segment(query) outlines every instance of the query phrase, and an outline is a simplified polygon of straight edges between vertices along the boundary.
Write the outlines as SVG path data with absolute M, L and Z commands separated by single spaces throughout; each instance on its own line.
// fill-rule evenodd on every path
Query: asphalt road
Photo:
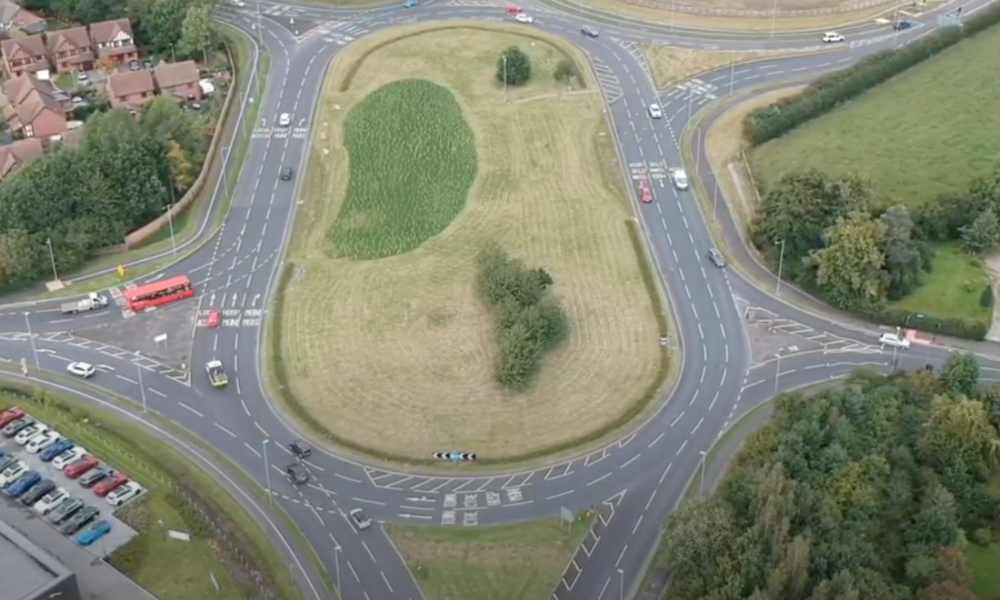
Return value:
M 433 0 L 409 11 L 397 6 L 361 11 L 263 3 L 224 11 L 219 18 L 248 32 L 272 61 L 263 97 L 255 97 L 252 86 L 240 105 L 261 107 L 233 201 L 221 230 L 205 245 L 156 277 L 187 273 L 196 284 L 198 311 L 223 310 L 224 326 L 211 330 L 194 323 L 190 370 L 164 364 L 122 348 L 83 339 L 75 330 L 134 317 L 119 307 L 69 318 L 58 313 L 56 301 L 0 307 L 0 358 L 58 372 L 75 359 L 99 365 L 100 372 L 89 384 L 135 400 L 208 442 L 266 487 L 297 523 L 348 600 L 417 599 L 421 593 L 389 539 L 377 527 L 358 534 L 347 520 L 346 512 L 359 506 L 379 521 L 452 526 L 476 526 L 557 516 L 563 507 L 576 511 L 600 506 L 602 518 L 569 566 L 553 597 L 562 600 L 600 600 L 634 592 L 658 539 L 660 522 L 675 507 L 711 445 L 733 421 L 778 392 L 844 376 L 860 365 L 885 370 L 940 364 L 951 352 L 947 344 L 916 345 L 908 352 L 891 353 L 877 347 L 878 329 L 816 304 L 789 287 L 775 298 L 770 276 L 749 254 L 736 257 L 747 270 L 717 269 L 704 258 L 713 242 L 697 199 L 659 176 L 681 164 L 679 140 L 687 125 L 716 100 L 791 79 L 809 78 L 846 66 L 867 54 L 929 34 L 937 24 L 936 14 L 920 19 L 916 28 L 898 35 L 872 27 L 858 27 L 840 52 L 777 59 L 718 71 L 667 90 L 656 90 L 634 42 L 641 40 L 718 49 L 815 49 L 817 35 L 781 35 L 773 38 L 688 30 L 661 31 L 624 21 L 602 25 L 599 39 L 580 36 L 581 17 L 548 5 L 524 6 L 537 18 L 532 26 L 576 42 L 589 57 L 606 102 L 636 212 L 670 298 L 677 332 L 670 344 L 683 351 L 684 362 L 676 388 L 658 412 L 627 436 L 595 452 L 533 470 L 472 477 L 393 471 L 318 448 L 306 463 L 314 479 L 300 488 L 287 482 L 283 468 L 293 459 L 284 444 L 300 436 L 265 397 L 261 365 L 262 327 L 292 225 L 322 76 L 332 57 L 345 45 L 369 33 L 401 24 L 444 19 L 505 20 L 502 4 L 463 6 Z M 200 368 L 212 357 L 225 361 L 232 385 L 219 391 L 210 387 Z M 783 342 L 780 350 L 762 357 L 753 334 L 762 315 Z M 987 378 L 1000 373 L 1000 359 L 994 345 L 965 344 L 979 354 Z M 638 203 L 634 177 L 650 178 L 655 201 Z M 696 165 L 686 165 L 690 176 L 700 176 L 707 190 L 713 183 L 702 152 Z M 319 584 L 302 569 L 309 597 L 326 597 Z M 650 120 L 645 107 L 659 97 L 665 118 Z M 293 182 L 279 181 L 278 171 L 286 165 L 297 169 Z M 291 128 L 276 127 L 281 112 L 294 116 Z M 723 205 L 718 214 L 735 236 L 733 221 Z M 982 3 L 966 4 L 966 15 Z

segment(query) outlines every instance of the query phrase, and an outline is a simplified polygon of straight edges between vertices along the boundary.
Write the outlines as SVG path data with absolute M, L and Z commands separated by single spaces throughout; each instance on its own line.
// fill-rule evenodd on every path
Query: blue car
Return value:
M 15 498 L 18 498 L 26 493 L 32 487 L 42 479 L 41 475 L 35 471 L 29 471 L 7 486 L 5 490 L 7 494 Z
M 403 7 L 407 9 L 415 7 L 419 4 L 417 0 L 407 0 L 404 3 Z
M 74 447 L 75 443 L 67 439 L 63 439 L 56 442 L 44 450 L 39 455 L 41 460 L 45 462 L 49 462 L 53 460 L 62 453 Z
M 89 526 L 89 527 L 77 536 L 77 543 L 81 546 L 88 546 L 99 540 L 108 533 L 110 532 L 112 526 L 108 520 L 101 520 Z

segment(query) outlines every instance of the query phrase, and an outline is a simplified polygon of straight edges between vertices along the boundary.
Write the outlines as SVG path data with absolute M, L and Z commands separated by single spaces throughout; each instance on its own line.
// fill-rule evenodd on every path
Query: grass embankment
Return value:
M 567 449 L 586 436 L 605 435 L 608 424 L 631 412 L 658 375 L 663 352 L 657 343 L 659 328 L 625 223 L 631 219 L 618 168 L 610 178 L 608 164 L 618 167 L 598 95 L 587 88 L 567 95 L 567 84 L 553 81 L 554 65 L 567 57 L 584 65 L 580 52 L 558 41 L 508 26 L 436 26 L 376 34 L 346 48 L 328 76 L 320 107 L 301 211 L 296 223 L 276 328 L 278 385 L 332 441 L 389 459 L 411 461 L 446 447 L 474 448 L 485 460 L 500 461 Z M 553 292 L 567 308 L 573 328 L 570 341 L 548 357 L 533 390 L 513 397 L 494 385 L 492 320 L 474 294 L 474 256 L 489 239 L 553 275 Z M 498 55 L 515 44 L 531 56 L 535 75 L 529 85 L 508 89 L 509 105 L 495 78 Z M 342 255 L 383 258 L 374 261 L 338 258 Z M 454 59 L 441 64 L 442 53 Z
M 388 525 L 386 529 L 418 582 L 427 600 L 524 600 L 549 598 L 565 568 L 592 524 L 592 519 L 578 519 L 570 529 L 561 525 L 557 518 L 529 523 L 490 527 L 429 527 Z
M 871 180 L 880 192 L 912 208 L 945 194 L 966 190 L 971 180 L 990 172 L 1000 151 L 1000 111 L 982 110 L 984 104 L 1000 95 L 1000 79 L 982 74 L 1000 72 L 1000 30 L 986 32 L 963 42 L 826 115 L 754 150 L 751 159 L 755 178 L 765 191 L 786 173 L 814 167 L 831 175 L 856 173 Z M 985 268 L 953 247 L 941 247 L 933 270 L 922 289 L 897 304 L 901 308 L 945 318 L 963 317 L 988 321 L 991 313 L 978 305 L 978 298 L 987 279 Z
M 269 589 L 280 598 L 301 599 L 301 594 L 282 559 L 273 549 L 267 536 L 254 519 L 212 478 L 168 445 L 148 435 L 137 427 L 90 407 L 82 408 L 67 400 L 37 392 L 31 398 L 9 387 L 0 389 L 0 410 L 17 405 L 147 487 L 148 493 L 143 501 L 123 513 L 122 518 L 140 533 L 137 537 L 111 555 L 110 563 L 161 600 L 187 600 L 191 598 L 217 598 L 231 600 L 250 597 L 249 590 Z M 190 532 L 192 540 L 187 543 L 167 538 L 164 532 L 168 529 Z M 216 592 L 211 576 L 218 581 L 220 590 Z

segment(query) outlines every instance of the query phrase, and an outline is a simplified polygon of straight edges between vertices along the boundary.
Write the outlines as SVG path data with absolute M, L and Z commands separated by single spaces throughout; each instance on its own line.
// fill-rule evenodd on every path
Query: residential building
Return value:
M 36 34 L 45 31 L 47 26 L 45 19 L 23 8 L 17 3 L 12 0 L 0 0 L 0 31 L 7 32 L 20 31 L 26 34 Z
M 4 71 L 9 78 L 17 77 L 25 73 L 30 73 L 51 69 L 44 39 L 42 34 L 31 35 L 31 36 L 6 39 L 0 42 L 0 54 L 2 54 Z
M 41 158 L 45 152 L 41 139 L 35 138 L 30 138 L 28 139 L 16 141 L 6 146 L 0 146 L 0 179 L 5 179 L 15 170 L 23 165 Z
M 134 40 L 131 26 L 128 19 L 119 19 L 101 22 L 90 25 L 90 38 L 98 60 L 105 59 L 116 65 L 128 64 L 130 61 L 138 59 L 138 50 Z
M 68 130 L 62 136 L 61 141 L 65 146 L 72 147 L 77 147 L 81 142 L 84 136 L 85 128 L 81 127 Z
M 58 136 L 67 130 L 67 113 L 72 109 L 64 93 L 55 88 L 51 81 L 38 79 L 32 75 L 23 75 L 7 82 L 4 86 L 4 94 L 9 104 L 3 108 L 4 118 L 10 131 L 19 137 L 30 138 L 34 137 L 48 139 Z
M 47 36 L 47 50 L 57 73 L 64 73 L 85 70 L 90 70 L 94 68 L 95 56 L 91 43 L 90 36 L 85 25 L 73 28 L 51 32 Z
M 161 96 L 173 96 L 182 100 L 201 100 L 203 96 L 203 90 L 199 84 L 200 78 L 200 72 L 196 63 L 190 60 L 178 63 L 161 63 L 153 69 L 154 77 Z
M 139 110 L 155 96 L 155 86 L 152 74 L 149 70 L 117 72 L 111 74 L 107 81 L 106 90 L 112 108 L 123 108 L 135 110 Z

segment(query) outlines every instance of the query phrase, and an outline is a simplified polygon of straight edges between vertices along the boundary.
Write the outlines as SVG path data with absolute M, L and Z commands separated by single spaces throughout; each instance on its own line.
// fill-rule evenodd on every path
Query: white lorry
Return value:
M 108 297 L 92 292 L 85 298 L 75 302 L 62 304 L 61 311 L 64 314 L 73 314 L 81 312 L 85 312 L 101 308 L 108 306 Z
M 206 371 L 211 384 L 214 387 L 225 387 L 228 383 L 228 377 L 220 360 L 215 359 L 210 361 L 206 365 Z

